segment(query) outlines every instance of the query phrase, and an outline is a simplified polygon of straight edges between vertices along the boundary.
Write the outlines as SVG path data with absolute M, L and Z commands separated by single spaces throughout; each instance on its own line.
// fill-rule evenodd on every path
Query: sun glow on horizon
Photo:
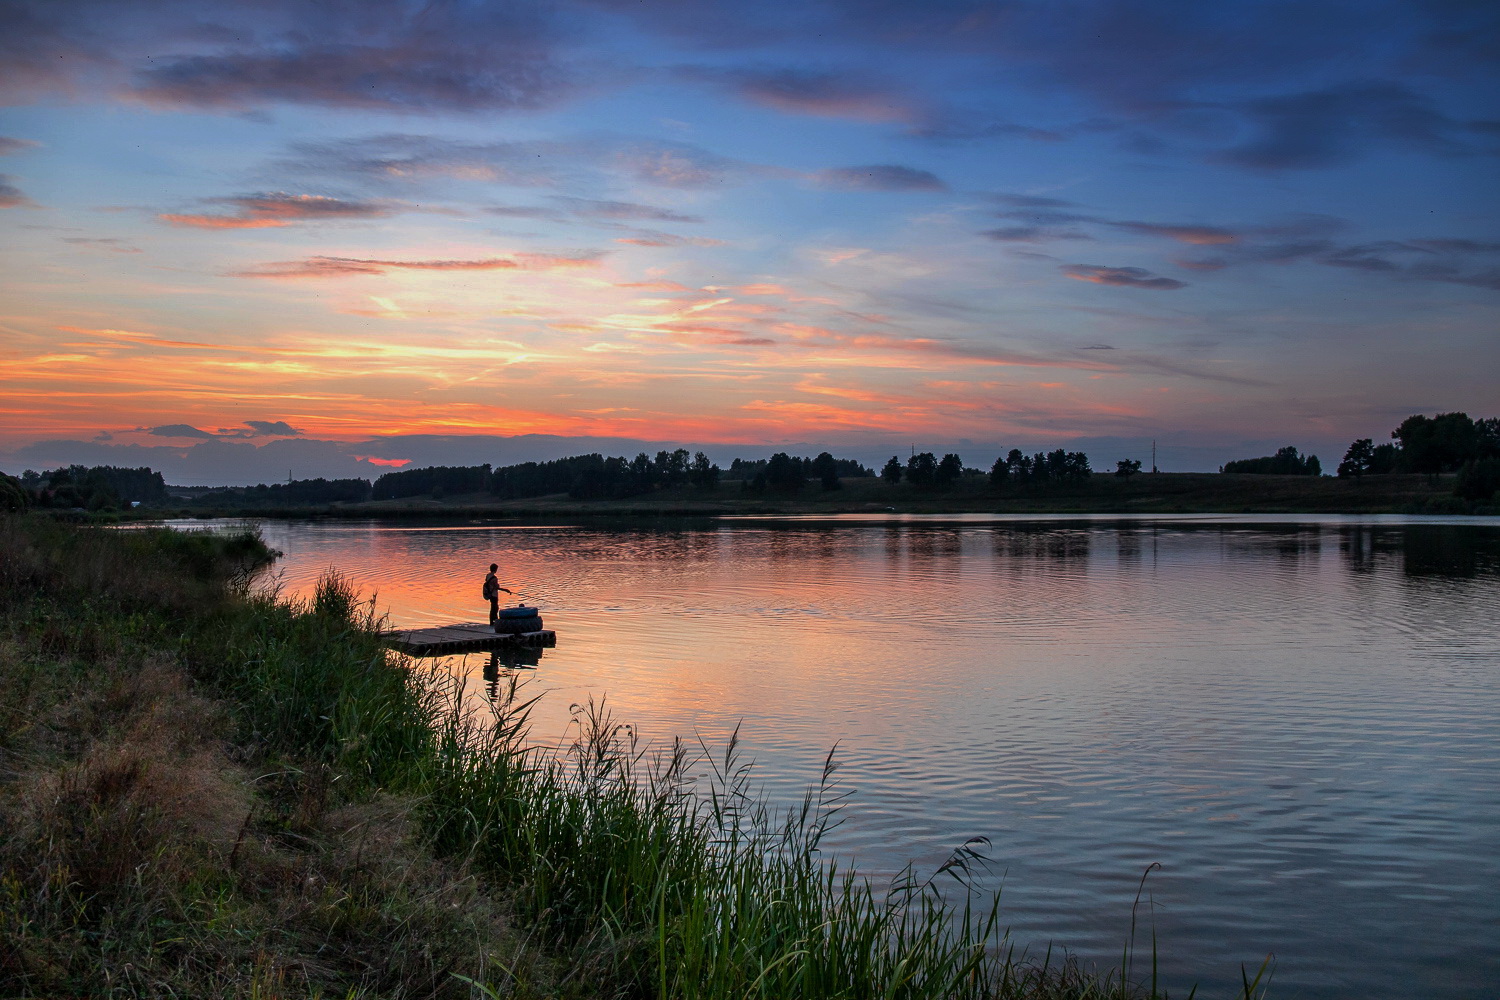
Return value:
M 1150 52 L 1156 75 L 1117 71 L 1100 91 L 1091 2 L 1069 19 L 1038 11 L 1023 60 L 1004 40 L 895 7 L 857 11 L 815 2 L 807 13 L 841 29 L 811 44 L 839 53 L 840 72 L 811 71 L 808 51 L 749 8 L 709 6 L 729 36 L 686 16 L 669 32 L 649 4 L 609 17 L 568 0 L 523 25 L 463 4 L 365 27 L 328 19 L 329 45 L 364 45 L 381 54 L 368 86 L 291 61 L 267 79 L 243 72 L 284 43 L 299 52 L 312 9 L 292 0 L 258 22 L 241 7 L 109 5 L 90 23 L 66 5 L 44 5 L 18 30 L 40 59 L 12 67 L 0 112 L 0 455 L 24 456 L 38 440 L 127 460 L 130 448 L 194 446 L 252 422 L 297 428 L 294 437 L 348 443 L 394 436 L 543 435 L 716 443 L 941 441 L 1327 439 L 1370 434 L 1415 408 L 1500 410 L 1493 378 L 1471 359 L 1490 350 L 1500 308 L 1490 141 L 1466 126 L 1485 110 L 1462 85 L 1428 93 L 1412 47 L 1443 32 L 1394 34 L 1357 57 L 1362 83 L 1286 82 L 1270 72 L 1233 74 L 1163 56 L 1220 36 L 1222 14 L 1206 8 L 1182 15 L 1181 38 Z M 1240 41 L 1286 73 L 1329 71 L 1252 17 Z M 502 37 L 531 53 L 537 76 L 474 75 L 468 52 Z M 222 47 L 185 28 L 205 16 L 237 34 Z M 1154 20 L 1135 24 L 1113 38 L 1123 52 L 1153 36 Z M 455 86 L 434 84 L 427 57 L 442 52 Z M 1425 131 L 1395 127 L 1420 109 Z M 733 32 L 765 46 L 752 60 Z

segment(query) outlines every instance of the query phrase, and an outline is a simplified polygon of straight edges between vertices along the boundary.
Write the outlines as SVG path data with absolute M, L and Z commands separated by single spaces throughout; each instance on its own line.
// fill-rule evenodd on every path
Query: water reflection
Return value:
M 1404 555 L 1404 570 L 1407 575 L 1472 578 L 1482 573 L 1494 574 L 1500 569 L 1500 544 L 1493 536 L 1459 528 L 1436 526 L 1412 526 L 1402 530 L 1398 548 Z
M 490 702 L 498 705 L 501 694 L 499 686 L 502 676 L 508 679 L 519 671 L 535 669 L 540 663 L 544 650 L 540 647 L 508 646 L 502 649 L 493 650 L 488 654 L 482 673 L 486 694 Z
M 950 519 L 910 520 L 600 526 L 267 525 L 268 542 L 285 551 L 285 590 L 305 592 L 323 569 L 337 564 L 405 625 L 477 620 L 477 583 L 490 561 L 536 605 L 561 643 L 530 676 L 538 741 L 551 742 L 567 731 L 569 705 L 603 697 L 648 740 L 700 736 L 713 747 L 738 726 L 770 796 L 794 803 L 836 742 L 854 795 L 845 822 L 826 843 L 877 876 L 911 863 L 930 870 L 970 836 L 988 836 L 1005 885 L 1004 916 L 1019 947 L 1057 943 L 1103 961 L 1118 955 L 1141 870 L 1160 861 L 1151 883 L 1165 978 L 1176 993 L 1201 980 L 1200 996 L 1233 995 L 1239 964 L 1277 953 L 1277 996 L 1478 996 L 1500 979 L 1500 952 L 1490 939 L 1500 917 L 1500 630 L 1500 526 L 1411 523 L 1393 519 Z M 509 650 L 456 661 L 490 698 L 540 660 L 540 650 Z

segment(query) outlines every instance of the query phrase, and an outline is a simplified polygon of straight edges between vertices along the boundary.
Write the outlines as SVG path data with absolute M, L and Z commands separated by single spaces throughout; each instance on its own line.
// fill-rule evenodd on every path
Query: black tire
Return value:
M 495 632 L 501 634 L 517 634 L 542 631 L 543 627 L 542 619 L 538 616 L 533 616 L 528 618 L 520 618 L 500 619 L 493 624 Z

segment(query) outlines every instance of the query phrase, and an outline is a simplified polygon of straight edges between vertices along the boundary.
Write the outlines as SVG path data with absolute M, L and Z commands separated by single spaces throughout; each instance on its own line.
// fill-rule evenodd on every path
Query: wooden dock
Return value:
M 408 630 L 395 630 L 385 633 L 386 643 L 401 652 L 414 656 L 429 656 L 499 649 L 510 647 L 552 647 L 556 645 L 556 633 L 552 630 L 508 634 L 496 633 L 491 625 L 480 623 L 460 623 L 448 625 Z

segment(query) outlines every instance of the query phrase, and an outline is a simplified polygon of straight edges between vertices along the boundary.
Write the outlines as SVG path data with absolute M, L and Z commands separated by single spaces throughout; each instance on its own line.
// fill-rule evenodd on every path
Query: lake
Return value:
M 1153 925 L 1165 978 L 1175 994 L 1197 981 L 1201 996 L 1226 996 L 1273 953 L 1273 997 L 1494 997 L 1500 984 L 1500 520 L 1250 516 L 1001 518 L 872 517 L 568 525 L 382 522 L 267 522 L 286 593 L 305 593 L 329 566 L 345 572 L 402 626 L 485 619 L 479 585 L 490 561 L 500 563 L 500 580 L 537 604 L 559 641 L 527 672 L 538 741 L 565 738 L 571 705 L 601 698 L 645 739 L 697 738 L 720 748 L 737 727 L 770 797 L 791 802 L 814 779 L 833 746 L 852 799 L 829 847 L 880 879 L 909 863 L 930 871 L 968 837 L 987 837 L 1010 939 L 1039 957 L 1049 942 L 1093 961 L 1118 961 L 1143 873 L 1154 863 L 1138 914 L 1147 951 Z M 482 693 L 487 655 L 452 660 Z

